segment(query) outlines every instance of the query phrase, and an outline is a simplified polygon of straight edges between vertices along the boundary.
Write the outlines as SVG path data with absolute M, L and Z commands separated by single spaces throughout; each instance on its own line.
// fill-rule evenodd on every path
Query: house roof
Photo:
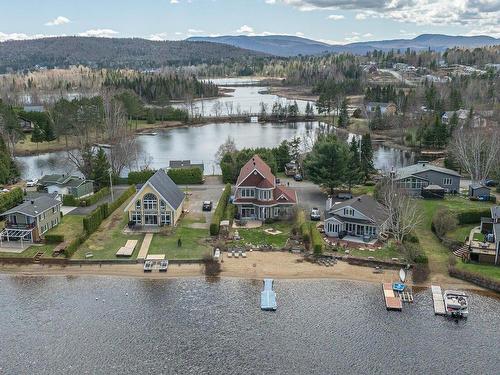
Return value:
M 260 188 L 273 188 L 275 185 L 275 177 L 272 172 L 270 167 L 256 154 L 241 168 L 236 184 L 237 187 L 244 182 L 247 178 L 251 176 L 254 171 L 258 172 L 254 176 L 261 175 L 258 177 L 252 178 L 252 180 L 256 180 L 250 185 L 246 184 L 244 185 L 251 186 L 256 186 Z
M 474 183 L 469 185 L 471 189 L 475 190 L 478 189 L 482 188 L 486 189 L 491 190 L 490 188 L 481 184 L 477 183 Z
M 412 176 L 416 175 L 416 174 L 428 171 L 433 171 L 449 175 L 460 177 L 459 173 L 450 169 L 445 168 L 436 166 L 427 162 L 419 162 L 419 163 L 398 169 L 395 173 L 395 179 L 398 180 L 406 178 Z
M 172 208 L 176 209 L 180 207 L 185 197 L 184 193 L 182 192 L 174 182 L 167 174 L 163 169 L 159 169 L 144 185 L 143 187 L 149 184 L 161 195 L 163 199 L 169 203 Z
M 500 206 L 496 205 L 498 206 L 495 206 L 491 207 L 490 212 L 491 210 L 491 216 L 493 219 L 497 219 L 500 218 Z
M 372 196 L 368 195 L 363 195 L 358 197 L 357 197 L 335 204 L 330 208 L 329 213 L 333 215 L 333 212 L 346 207 L 351 207 L 358 211 L 367 217 L 374 222 L 379 225 L 387 220 L 387 215 L 383 206 L 375 200 Z
M 169 168 L 174 169 L 187 168 L 191 168 L 195 167 L 199 168 L 203 170 L 204 168 L 204 164 L 202 163 L 191 163 L 191 160 L 171 160 L 173 161 L 169 161 Z
M 70 176 L 69 175 L 57 174 L 52 174 L 48 175 L 45 175 L 39 179 L 38 183 L 41 185 L 59 184 L 63 184 L 64 183 L 68 180 Z
M 3 216 L 15 213 L 20 213 L 28 216 L 35 217 L 41 213 L 51 208 L 62 204 L 61 201 L 55 199 L 48 195 L 39 197 L 30 201 L 27 201 L 1 214 Z

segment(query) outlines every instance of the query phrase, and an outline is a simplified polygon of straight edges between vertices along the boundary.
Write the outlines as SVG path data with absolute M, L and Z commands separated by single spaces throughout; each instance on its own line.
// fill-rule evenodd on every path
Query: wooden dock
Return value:
M 402 309 L 402 302 L 400 298 L 394 294 L 391 283 L 383 283 L 382 286 L 383 286 L 383 290 L 384 298 L 387 310 L 392 310 L 401 311 Z
M 446 315 L 446 313 L 444 301 L 442 291 L 440 286 L 431 285 L 431 287 L 433 302 L 435 315 Z

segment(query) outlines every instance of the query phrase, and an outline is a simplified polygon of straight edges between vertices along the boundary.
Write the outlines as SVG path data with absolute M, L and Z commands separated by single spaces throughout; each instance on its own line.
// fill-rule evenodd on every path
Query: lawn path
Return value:
M 143 241 L 138 255 L 137 258 L 138 259 L 142 260 L 145 259 L 148 253 L 151 242 L 153 238 L 153 234 L 151 233 L 147 233 L 145 236 Z

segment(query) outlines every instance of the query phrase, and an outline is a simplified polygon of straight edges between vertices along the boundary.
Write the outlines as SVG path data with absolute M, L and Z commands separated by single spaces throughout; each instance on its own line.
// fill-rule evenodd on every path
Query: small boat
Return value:
M 161 260 L 159 267 L 159 272 L 167 272 L 168 267 L 169 263 L 168 260 Z
M 463 292 L 459 291 L 447 290 L 444 293 L 444 301 L 446 313 L 449 316 L 456 318 L 467 318 L 468 314 L 468 302 L 467 295 Z
M 264 285 L 261 294 L 261 308 L 262 310 L 271 311 L 275 311 L 277 308 L 276 298 L 276 294 L 273 289 L 273 279 L 264 279 L 263 282 Z
M 404 284 L 399 282 L 396 282 L 392 284 L 392 289 L 397 292 L 401 292 L 405 289 L 405 285 Z
M 144 268 L 143 266 L 144 272 L 152 272 L 153 268 L 153 262 L 151 261 L 146 261 L 144 264 Z
M 406 279 L 406 272 L 402 267 L 399 272 L 399 276 L 402 283 L 404 283 Z

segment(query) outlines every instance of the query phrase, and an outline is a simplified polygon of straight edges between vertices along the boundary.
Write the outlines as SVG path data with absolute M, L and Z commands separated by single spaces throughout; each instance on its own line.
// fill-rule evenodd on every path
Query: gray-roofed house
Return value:
M 94 194 L 94 188 L 93 181 L 70 175 L 58 174 L 44 175 L 38 182 L 39 187 L 40 186 L 50 194 L 56 193 L 62 196 L 65 195 L 70 195 L 78 199 Z
M 324 224 L 325 234 L 330 237 L 339 237 L 349 241 L 349 237 L 359 238 L 365 242 L 369 242 L 379 238 L 380 234 L 385 231 L 387 220 L 387 214 L 383 206 L 372 197 L 368 195 L 364 195 L 337 203 L 333 203 L 330 197 L 327 203 L 327 217 Z
M 475 183 L 469 185 L 469 189 L 468 194 L 469 198 L 473 197 L 474 198 L 489 198 L 484 200 L 489 200 L 490 192 L 490 188 L 481 184 Z
M 461 175 L 457 172 L 446 168 L 439 167 L 425 161 L 421 161 L 416 164 L 398 169 L 391 172 L 391 177 L 397 184 L 399 188 L 403 189 L 413 196 L 420 196 L 422 193 L 422 189 L 430 185 L 435 185 L 443 188 L 446 193 L 459 193 Z
M 32 242 L 36 242 L 42 239 L 45 232 L 59 224 L 60 220 L 60 210 L 62 202 L 49 195 L 45 195 L 25 202 L 15 207 L 0 214 L 6 221 L 6 225 L 4 229 L 0 234 L 2 241 L 18 240 Z
M 373 113 L 375 112 L 377 107 L 379 107 L 381 112 L 381 114 L 395 114 L 397 110 L 397 108 L 395 104 L 391 102 L 387 103 L 379 102 L 368 102 L 366 105 L 366 109 L 368 113 L 368 114 Z
M 129 221 L 140 226 L 175 226 L 182 213 L 185 198 L 185 194 L 178 187 L 162 168 L 160 169 L 144 184 L 125 208 L 124 211 L 128 213 Z

